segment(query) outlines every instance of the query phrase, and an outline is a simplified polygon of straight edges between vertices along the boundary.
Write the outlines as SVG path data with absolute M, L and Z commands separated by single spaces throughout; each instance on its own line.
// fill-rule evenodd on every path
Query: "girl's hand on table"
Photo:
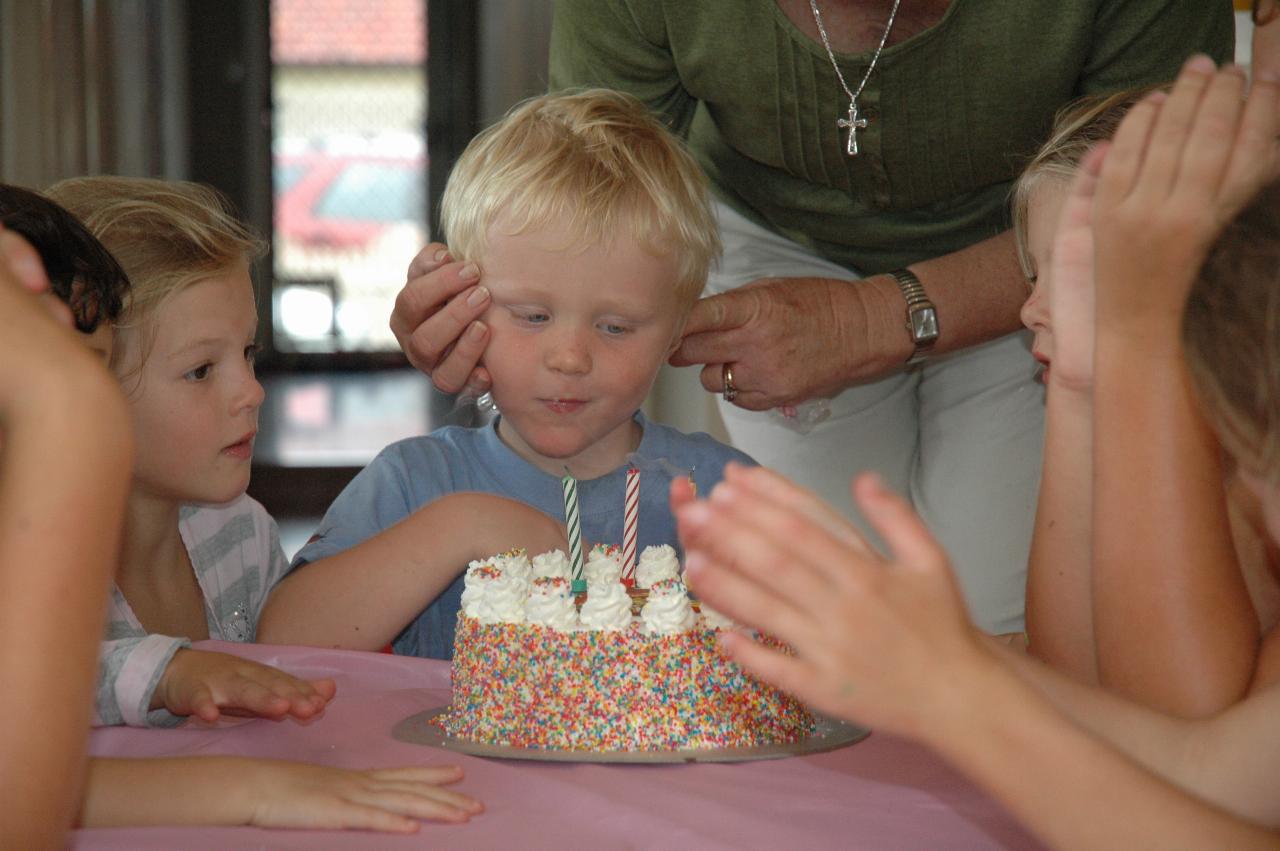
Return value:
M 751 671 L 826 713 L 907 735 L 923 735 L 934 723 L 930 713 L 953 708 L 961 691 L 981 678 L 970 676 L 992 661 L 976 630 L 970 623 L 947 558 L 905 501 L 885 489 L 877 477 L 865 475 L 854 481 L 854 499 L 890 547 L 893 557 L 884 559 L 867 546 L 856 530 L 813 495 L 766 469 L 731 466 L 706 502 L 678 501 L 677 518 L 687 557 L 686 579 L 699 597 L 735 620 L 774 635 L 795 650 L 794 656 L 766 648 L 740 633 L 723 633 L 722 643 L 729 655 Z
M 335 693 L 336 685 L 332 679 L 303 680 L 270 666 L 219 652 L 183 649 L 178 651 L 168 665 L 153 696 L 152 709 L 164 708 L 176 715 L 196 717 L 207 722 L 217 721 L 222 713 L 240 716 L 255 716 L 277 719 L 289 716 L 304 720 L 318 715 Z
M 408 834 L 417 831 L 422 819 L 461 823 L 484 811 L 482 803 L 473 797 L 440 787 L 462 779 L 462 769 L 456 766 L 425 766 L 357 771 L 299 763 L 254 760 L 250 780 L 243 787 L 252 814 L 248 824 L 271 828 L 360 829 Z
M 1245 97 L 1246 80 L 1242 69 L 1231 67 L 1218 72 L 1206 56 L 1190 58 L 1168 96 L 1158 92 L 1137 103 L 1123 121 L 1102 163 L 1094 210 L 1098 280 L 1098 329 L 1153 327 L 1167 337 L 1179 327 L 1187 290 L 1214 238 L 1277 169 L 1276 137 L 1280 129 L 1280 90 L 1274 80 L 1258 79 Z
M 479 268 L 473 263 L 464 264 L 453 259 L 444 244 L 431 243 L 420 251 L 410 263 L 406 284 L 397 296 L 389 325 L 411 364 L 430 377 L 435 386 L 443 392 L 476 397 L 489 390 L 491 379 L 480 360 L 489 339 L 488 327 L 479 320 L 490 304 L 488 290 L 479 284 Z

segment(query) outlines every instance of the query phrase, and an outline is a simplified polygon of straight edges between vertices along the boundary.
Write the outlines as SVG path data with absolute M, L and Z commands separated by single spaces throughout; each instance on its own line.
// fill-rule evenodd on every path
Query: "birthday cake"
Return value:
M 692 603 L 681 579 L 674 550 L 667 546 L 646 548 L 634 570 L 635 588 L 625 586 L 616 547 L 595 547 L 583 569 L 588 588 L 584 599 L 574 598 L 568 558 L 558 550 L 529 559 L 520 551 L 473 563 L 467 571 L 452 664 L 453 702 L 438 721 L 449 735 L 474 742 L 523 748 L 604 752 L 742 747 L 795 742 L 814 730 L 815 720 L 794 698 L 752 677 L 718 651 L 715 635 L 730 622 L 708 608 Z

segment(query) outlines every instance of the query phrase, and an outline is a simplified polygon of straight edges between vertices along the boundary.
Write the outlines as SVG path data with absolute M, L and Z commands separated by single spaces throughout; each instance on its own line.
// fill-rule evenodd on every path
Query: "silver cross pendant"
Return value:
M 857 141 L 857 131 L 866 128 L 868 124 L 867 119 L 860 115 L 856 101 L 851 101 L 848 108 L 848 117 L 837 121 L 838 128 L 849 129 L 846 147 L 846 152 L 849 157 L 856 156 L 859 152 Z

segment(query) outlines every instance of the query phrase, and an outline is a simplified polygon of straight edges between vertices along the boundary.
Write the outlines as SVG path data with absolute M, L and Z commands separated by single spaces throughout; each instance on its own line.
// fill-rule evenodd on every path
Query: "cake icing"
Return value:
M 664 544 L 646 547 L 640 556 L 635 573 L 637 587 L 644 589 L 650 588 L 656 583 L 664 580 L 679 578 L 679 564 L 674 548 Z
M 814 718 L 797 700 L 750 676 L 719 651 L 711 617 L 696 612 L 680 577 L 674 554 L 657 551 L 650 558 L 651 587 L 639 616 L 633 614 L 633 595 L 602 566 L 578 611 L 566 577 L 558 575 L 565 554 L 554 552 L 525 560 L 533 577 L 524 595 L 516 591 L 527 583 L 501 557 L 474 563 L 467 573 L 464 606 L 458 617 L 453 663 L 453 704 L 437 721 L 453 737 L 513 747 L 605 752 L 739 747 L 792 742 L 813 731 Z M 604 551 L 597 561 L 612 560 Z M 758 638 L 777 648 L 776 640 Z

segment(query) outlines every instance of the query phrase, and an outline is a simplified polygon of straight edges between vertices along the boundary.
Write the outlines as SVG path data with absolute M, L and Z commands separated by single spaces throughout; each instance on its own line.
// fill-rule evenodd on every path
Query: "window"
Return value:
M 386 321 L 410 259 L 428 241 L 426 189 L 426 1 L 422 0 L 273 0 L 271 7 L 273 222 L 274 276 L 272 305 L 274 347 L 281 352 L 376 352 L 399 351 Z

